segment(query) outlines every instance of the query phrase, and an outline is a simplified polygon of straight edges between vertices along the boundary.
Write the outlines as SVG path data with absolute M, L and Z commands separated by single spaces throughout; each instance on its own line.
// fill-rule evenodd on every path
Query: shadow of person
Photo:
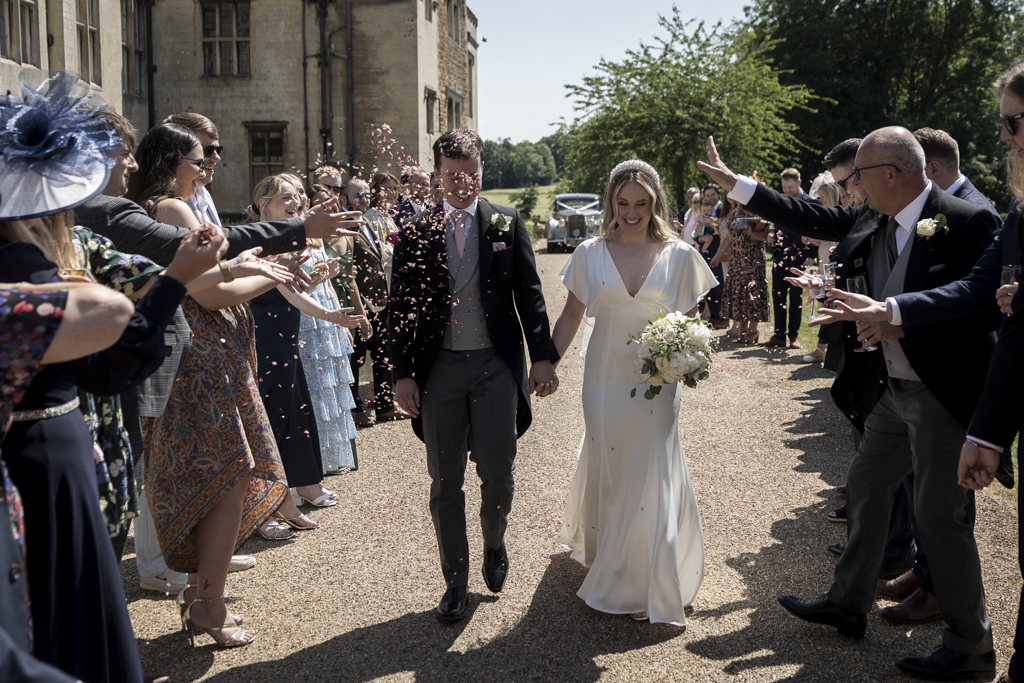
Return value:
M 471 593 L 465 619 L 452 623 L 439 622 L 433 610 L 406 614 L 391 620 L 347 632 L 274 661 L 238 666 L 210 677 L 210 682 L 223 683 L 249 680 L 368 681 L 403 673 L 412 673 L 416 681 L 446 683 L 453 681 L 527 680 L 598 681 L 604 670 L 595 660 L 602 655 L 615 654 L 659 644 L 682 635 L 684 629 L 658 624 L 637 624 L 624 615 L 608 615 L 592 610 L 575 595 L 586 571 L 565 553 L 553 555 L 522 619 L 479 645 L 459 641 L 483 605 L 496 602 L 498 606 L 488 607 L 486 618 L 491 619 L 500 604 L 500 596 Z

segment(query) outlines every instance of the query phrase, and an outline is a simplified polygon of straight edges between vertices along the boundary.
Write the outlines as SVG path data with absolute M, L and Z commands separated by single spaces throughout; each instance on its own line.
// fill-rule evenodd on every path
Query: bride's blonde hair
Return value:
M 651 216 L 647 229 L 649 237 L 654 241 L 664 243 L 678 241 L 678 236 L 670 226 L 667 198 L 661 186 L 660 177 L 652 166 L 638 159 L 631 159 L 621 163 L 612 171 L 605 195 L 603 222 L 600 231 L 601 237 L 608 237 L 618 226 L 618 213 L 617 198 L 622 188 L 629 182 L 636 182 L 645 190 L 652 199 Z

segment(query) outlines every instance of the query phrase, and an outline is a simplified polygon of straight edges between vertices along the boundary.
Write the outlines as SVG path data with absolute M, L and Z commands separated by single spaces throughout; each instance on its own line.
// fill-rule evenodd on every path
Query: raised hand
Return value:
M 794 267 L 790 268 L 790 272 L 797 277 L 786 277 L 785 281 L 793 285 L 809 291 L 818 291 L 824 286 L 821 278 L 811 275 L 804 271 Z
M 321 205 L 313 208 L 306 214 L 302 218 L 307 238 L 318 238 L 331 240 L 343 236 L 358 236 L 358 230 L 365 222 L 362 218 L 362 214 L 358 211 L 331 213 Z
M 721 159 L 714 143 L 713 137 L 709 136 L 706 148 L 708 163 L 701 161 L 697 161 L 697 168 L 711 176 L 726 192 L 730 192 L 735 187 L 738 176 L 729 169 Z
M 191 231 L 181 242 L 174 258 L 164 273 L 184 285 L 216 266 L 229 246 L 222 230 L 214 224 L 206 223 L 200 228 Z
M 258 258 L 258 256 L 262 251 L 262 247 L 258 246 L 242 252 L 235 258 L 235 262 L 232 267 L 232 272 L 235 277 L 263 276 L 279 284 L 290 285 L 294 280 L 294 275 L 287 267 L 275 262 Z
M 969 441 L 965 441 L 962 448 L 958 468 L 958 484 L 966 489 L 980 490 L 991 484 L 999 465 L 1000 457 L 999 453 L 993 450 L 979 446 Z
M 332 311 L 330 321 L 337 325 L 348 328 L 354 328 L 359 326 L 366 321 L 365 316 L 359 315 L 352 315 L 350 314 L 354 309 L 350 307 L 348 308 L 342 308 Z
M 290 291 L 297 293 L 302 293 L 312 287 L 312 280 L 308 274 L 300 268 L 301 264 L 308 260 L 310 256 L 306 250 L 278 254 L 267 257 L 266 259 L 283 266 L 291 272 L 294 278 L 291 282 L 285 284 Z

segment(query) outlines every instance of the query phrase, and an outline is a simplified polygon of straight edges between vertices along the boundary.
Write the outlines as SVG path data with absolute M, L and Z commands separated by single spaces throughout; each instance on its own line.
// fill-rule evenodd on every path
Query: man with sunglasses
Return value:
M 189 112 L 180 112 L 167 117 L 162 123 L 166 124 L 173 123 L 189 129 L 197 136 L 203 151 L 205 175 L 195 182 L 195 193 L 188 203 L 206 221 L 221 226 L 220 218 L 212 198 L 206 187 L 213 179 L 215 167 L 221 160 L 220 154 L 223 150 L 218 141 L 219 135 L 216 127 L 211 120 L 200 114 Z
M 995 674 L 995 655 L 966 490 L 958 485 L 955 475 L 967 428 L 982 391 L 999 321 L 995 311 L 963 319 L 952 341 L 947 326 L 935 325 L 909 330 L 878 324 L 870 335 L 852 323 L 842 323 L 846 358 L 831 391 L 838 406 L 864 434 L 847 476 L 849 542 L 836 567 L 834 583 L 825 597 L 807 601 L 788 595 L 779 596 L 782 606 L 803 620 L 833 626 L 843 635 L 862 639 L 872 605 L 895 493 L 909 473 L 915 473 L 914 500 L 920 535 L 927 548 L 945 630 L 940 648 L 928 656 L 903 658 L 896 664 L 903 672 L 940 681 Z M 707 163 L 698 164 L 751 211 L 771 221 L 785 223 L 799 235 L 840 242 L 835 253 L 840 284 L 852 276 L 865 275 L 874 300 L 941 286 L 968 275 L 1000 227 L 993 214 L 948 194 L 926 178 L 924 151 L 908 129 L 890 126 L 870 133 L 860 144 L 848 183 L 862 186 L 871 207 L 829 208 L 787 197 L 729 171 L 709 138 Z M 881 350 L 854 353 L 858 338 L 879 337 Z M 955 370 L 949 364 L 955 354 Z

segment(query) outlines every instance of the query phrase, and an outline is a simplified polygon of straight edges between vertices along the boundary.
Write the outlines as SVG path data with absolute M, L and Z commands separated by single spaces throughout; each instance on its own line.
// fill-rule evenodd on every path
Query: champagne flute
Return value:
M 1001 273 L 1001 285 L 1013 285 L 1018 282 L 1022 269 L 1020 265 L 1003 265 Z
M 829 262 L 821 265 L 821 277 L 823 289 L 826 293 L 826 305 L 830 305 L 832 300 L 830 296 L 827 294 L 835 285 L 837 273 L 837 264 Z
M 62 248 L 63 256 L 63 260 L 67 267 L 60 269 L 58 274 L 65 280 L 71 280 L 80 281 L 89 279 L 87 260 L 84 248 L 80 241 L 77 238 L 72 228 L 67 228 L 68 239 L 64 244 Z
M 848 292 L 855 294 L 860 294 L 865 296 L 869 296 L 867 281 L 864 275 L 847 276 L 846 286 Z M 855 352 L 868 352 L 878 350 L 878 344 L 870 346 L 862 346 L 854 349 Z
M 805 317 L 809 320 L 814 319 L 817 306 L 817 299 L 810 295 L 808 290 L 809 306 L 810 314 Z M 816 264 L 812 264 L 805 269 L 805 273 L 809 276 L 815 278 L 820 278 L 821 274 L 820 267 Z

